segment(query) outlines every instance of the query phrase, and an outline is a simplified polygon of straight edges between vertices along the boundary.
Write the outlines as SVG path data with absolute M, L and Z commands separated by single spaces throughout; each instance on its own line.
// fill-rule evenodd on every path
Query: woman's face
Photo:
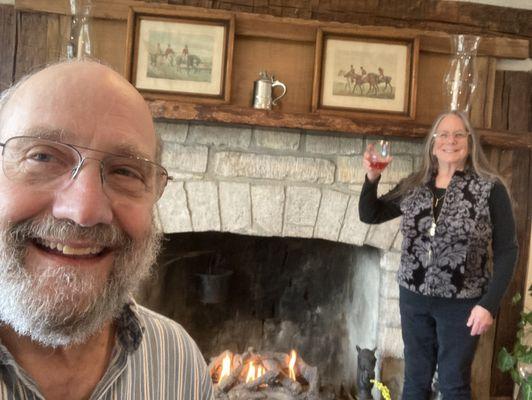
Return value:
M 452 166 L 458 169 L 463 169 L 469 152 L 469 143 L 468 139 L 469 135 L 460 117 L 453 114 L 449 114 L 441 120 L 436 130 L 436 135 L 433 146 L 432 153 L 437 159 L 439 167 Z

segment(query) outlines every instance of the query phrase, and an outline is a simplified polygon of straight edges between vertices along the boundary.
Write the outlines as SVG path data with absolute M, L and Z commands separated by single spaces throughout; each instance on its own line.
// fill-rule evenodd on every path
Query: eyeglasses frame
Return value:
M 161 197 L 168 182 L 174 180 L 174 179 L 163 166 L 146 158 L 132 155 L 126 155 L 113 153 L 84 146 L 68 143 L 53 139 L 37 136 L 18 135 L 10 137 L 3 142 L 0 142 L 0 147 L 2 147 L 2 165 L 3 167 L 5 146 L 13 139 L 37 139 L 54 143 L 71 148 L 78 156 L 78 162 L 71 172 L 71 179 L 75 179 L 87 159 L 92 159 L 99 162 L 100 166 L 100 179 L 104 182 L 103 166 L 104 160 L 91 157 L 82 156 L 80 149 L 115 157 L 121 157 L 126 159 L 144 161 L 155 167 L 161 175 L 165 177 L 164 183 L 159 190 L 155 193 L 156 201 Z
M 471 134 L 470 132 L 466 131 L 455 131 L 453 132 L 445 132 L 449 134 L 450 138 L 451 136 L 455 141 L 456 139 L 460 140 L 464 140 L 468 138 Z M 434 132 L 432 135 L 433 139 L 442 139 L 439 133 L 438 132 Z M 456 136 L 456 132 L 465 133 L 465 136 L 463 137 L 458 137 Z

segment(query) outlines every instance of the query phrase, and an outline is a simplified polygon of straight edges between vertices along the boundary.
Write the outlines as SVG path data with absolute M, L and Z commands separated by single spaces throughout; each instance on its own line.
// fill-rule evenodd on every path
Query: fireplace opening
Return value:
M 361 247 L 315 239 L 246 236 L 228 233 L 205 232 L 201 233 L 182 233 L 166 235 L 164 247 L 153 277 L 145 286 L 139 296 L 139 302 L 179 322 L 194 338 L 207 360 L 214 359 L 227 350 L 233 354 L 273 352 L 290 354 L 292 348 L 309 365 L 317 367 L 320 381 L 320 387 L 338 395 L 343 389 L 354 393 L 357 367 L 357 345 L 363 348 L 374 348 L 377 344 L 379 297 L 379 250 L 368 246 Z M 224 282 L 206 285 L 203 276 L 218 274 Z

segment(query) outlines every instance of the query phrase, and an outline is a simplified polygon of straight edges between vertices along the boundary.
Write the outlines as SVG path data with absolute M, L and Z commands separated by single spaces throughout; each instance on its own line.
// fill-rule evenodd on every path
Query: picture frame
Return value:
M 417 68 L 419 53 L 419 39 L 415 36 L 389 37 L 379 36 L 374 33 L 369 35 L 358 32 L 332 29 L 318 29 L 316 47 L 312 107 L 313 112 L 338 114 L 348 116 L 369 116 L 381 118 L 414 119 L 417 84 Z
M 222 12 L 212 12 L 207 15 L 203 12 L 170 8 L 152 8 L 130 7 L 128 15 L 126 69 L 125 73 L 130 82 L 148 99 L 178 100 L 203 103 L 225 103 L 230 102 L 231 72 L 234 38 L 234 15 Z

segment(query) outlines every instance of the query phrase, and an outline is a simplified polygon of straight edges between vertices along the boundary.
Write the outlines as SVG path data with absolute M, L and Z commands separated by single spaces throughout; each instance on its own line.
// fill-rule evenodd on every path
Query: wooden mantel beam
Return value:
M 178 102 L 173 102 L 166 100 L 147 100 L 154 118 L 163 119 L 210 122 L 229 124 L 238 124 L 287 129 L 303 129 L 311 131 L 321 131 L 335 133 L 341 132 L 361 136 L 386 136 L 402 138 L 423 138 L 431 127 L 406 120 L 382 119 L 371 116 L 367 118 L 359 117 L 354 118 L 320 113 L 285 113 L 276 111 L 259 110 L 228 105 L 207 105 Z M 486 129 L 477 129 L 483 143 L 503 148 L 525 148 L 532 149 L 532 135 L 527 132 L 505 132 Z

